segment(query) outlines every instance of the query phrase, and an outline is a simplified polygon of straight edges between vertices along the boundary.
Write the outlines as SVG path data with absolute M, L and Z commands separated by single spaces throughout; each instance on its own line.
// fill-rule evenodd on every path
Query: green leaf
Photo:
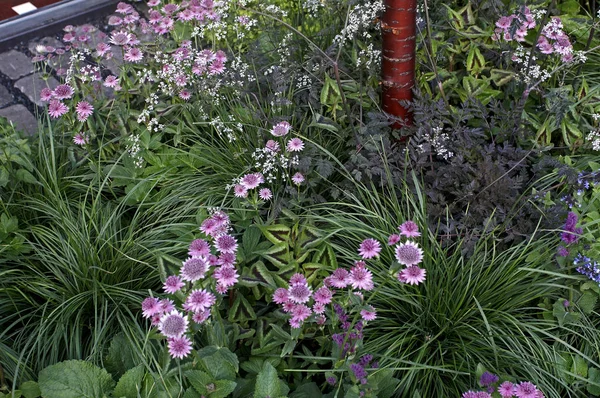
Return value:
M 577 322 L 580 319 L 581 315 L 567 310 L 564 305 L 564 299 L 558 299 L 553 305 L 553 316 L 557 318 L 559 324 L 562 328 L 562 326 Z
M 20 389 L 24 398 L 37 398 L 41 396 L 41 392 L 38 384 L 34 381 L 28 381 L 21 384 Z
M 285 343 L 281 353 L 280 356 L 282 358 L 293 352 L 293 351 L 296 346 L 297 342 L 294 340 L 290 340 Z
M 586 362 L 581 356 L 577 355 L 575 355 L 573 363 L 571 368 L 571 372 L 580 376 L 584 378 L 588 378 L 588 366 Z
M 600 370 L 596 368 L 593 367 L 589 369 L 588 374 L 588 380 L 587 391 L 591 394 L 595 396 L 599 396 L 600 394 Z
M 117 384 L 113 393 L 113 396 L 117 397 L 136 398 L 138 397 L 138 392 L 141 388 L 145 372 L 143 365 L 140 365 L 128 370 L 119 380 Z
M 186 377 L 190 383 L 199 394 L 206 395 L 209 393 L 207 389 L 207 385 L 209 385 L 213 382 L 213 378 L 208 374 L 202 371 L 198 370 L 191 370 L 184 373 Z
M 582 295 L 577 302 L 578 307 L 580 308 L 583 313 L 587 314 L 591 314 L 594 309 L 598 299 L 598 295 L 595 293 L 590 291 L 586 291 Z
M 264 236 L 271 242 L 276 245 L 282 243 L 288 243 L 291 230 L 288 226 L 281 224 L 275 224 L 277 225 L 261 226 L 260 228 Z
M 285 396 L 289 391 L 289 389 L 283 381 L 279 380 L 276 369 L 269 363 L 265 362 L 262 370 L 257 376 L 254 394 L 254 398 L 272 398 L 284 395 Z
M 309 382 L 311 383 L 304 384 L 300 386 L 291 394 L 290 393 L 290 398 L 319 398 L 323 396 L 317 384 L 313 382 Z
M 105 367 L 110 374 L 116 379 L 118 379 L 128 370 L 136 366 L 136 362 L 130 345 L 124 335 L 120 333 L 113 338 L 110 344 L 105 363 Z
M 256 314 L 252 306 L 245 297 L 241 294 L 236 294 L 234 302 L 229 310 L 228 319 L 230 322 L 234 322 L 247 323 L 248 320 L 256 320 Z
M 40 372 L 38 384 L 44 398 L 102 398 L 108 394 L 114 385 L 114 382 L 106 370 L 100 368 L 86 361 L 74 360 L 70 360 L 47 367 Z
M 30 172 L 25 169 L 21 169 L 17 170 L 16 175 L 17 180 L 27 183 L 36 183 L 37 181 L 36 179 Z
M 218 348 L 214 346 L 201 348 L 197 353 L 206 371 L 211 375 L 214 380 L 223 380 L 221 379 L 235 380 L 236 376 L 239 370 L 239 364 L 237 356 L 225 347 Z
M 231 394 L 235 390 L 237 383 L 233 381 L 229 380 L 219 380 L 214 383 L 215 389 L 209 395 L 210 398 L 225 398 Z
M 576 15 L 578 14 L 580 9 L 580 5 L 578 1 L 576 0 L 565 0 L 567 1 L 563 1 L 559 2 L 558 6 L 559 10 L 560 8 L 561 14 Z
M 4 168 L 0 168 L 0 187 L 5 187 L 8 185 L 9 181 L 9 175 L 8 171 Z

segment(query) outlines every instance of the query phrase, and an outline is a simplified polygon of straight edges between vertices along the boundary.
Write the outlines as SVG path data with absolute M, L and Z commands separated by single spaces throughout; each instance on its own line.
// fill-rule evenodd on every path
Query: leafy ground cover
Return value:
M 401 129 L 379 108 L 379 68 L 381 57 L 380 18 L 385 6 L 379 1 L 240 2 L 200 0 L 165 2 L 149 0 L 144 11 L 136 4 L 120 3 L 108 22 L 115 29 L 108 35 L 99 34 L 93 26 L 64 27 L 63 48 L 38 47 L 33 63 L 42 71 L 59 57 L 68 62 L 57 88 L 39 90 L 48 110 L 36 138 L 26 139 L 6 123 L 0 125 L 0 395 L 15 397 L 400 397 L 576 397 L 600 395 L 598 233 L 598 159 L 597 11 L 594 3 L 568 1 L 521 4 L 498 2 L 420 3 L 417 15 L 416 85 L 410 106 L 415 122 Z M 119 75 L 100 66 L 109 60 L 121 65 Z

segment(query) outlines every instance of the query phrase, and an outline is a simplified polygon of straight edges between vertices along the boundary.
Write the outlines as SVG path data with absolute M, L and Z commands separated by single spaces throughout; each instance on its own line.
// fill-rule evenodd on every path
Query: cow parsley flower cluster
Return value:
M 192 332 L 189 328 L 190 321 L 196 324 L 204 324 L 210 317 L 212 308 L 217 301 L 217 297 L 224 294 L 237 283 L 239 275 L 235 266 L 238 244 L 236 238 L 230 234 L 230 220 L 228 215 L 222 211 L 215 211 L 211 216 L 203 221 L 200 228 L 205 238 L 192 241 L 188 250 L 189 257 L 182 263 L 179 274 L 167 276 L 163 288 L 166 293 L 172 295 L 175 300 L 182 295 L 184 298 L 179 307 L 172 299 L 158 299 L 150 296 L 142 302 L 143 316 L 151 319 L 151 323 L 167 338 L 170 355 L 175 358 L 184 358 L 191 352 L 192 343 L 190 336 Z
M 333 40 L 335 44 L 342 46 L 347 42 L 355 38 L 359 37 L 367 41 L 371 41 L 373 28 L 379 28 L 379 24 L 377 23 L 379 15 L 384 11 L 384 5 L 382 0 L 371 0 L 360 4 L 354 5 L 350 11 L 348 17 L 348 21 L 346 25 L 338 35 Z

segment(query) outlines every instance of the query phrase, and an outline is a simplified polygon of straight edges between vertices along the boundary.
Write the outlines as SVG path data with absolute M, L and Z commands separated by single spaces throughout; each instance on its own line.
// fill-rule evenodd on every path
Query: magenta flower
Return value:
M 303 275 L 299 273 L 295 273 L 290 279 L 289 284 L 290 286 L 299 284 L 304 285 L 308 285 L 308 283 L 306 279 Z
M 162 308 L 158 299 L 153 297 L 149 297 L 145 299 L 144 299 L 142 303 L 143 316 L 146 318 L 149 318 L 153 316 L 162 312 Z
M 181 289 L 185 284 L 181 279 L 180 277 L 175 275 L 170 275 L 172 276 L 167 277 L 165 282 L 163 288 L 167 293 L 171 294 L 175 293 Z
M 345 288 L 350 282 L 350 276 L 347 270 L 341 268 L 337 268 L 327 279 L 329 284 L 333 287 L 338 288 Z
M 160 302 L 162 312 L 164 313 L 168 313 L 174 310 L 175 310 L 175 308 L 173 300 L 167 299 L 162 299 L 158 302 Z
M 291 125 L 286 121 L 284 121 L 279 123 L 272 128 L 271 133 L 273 136 L 280 137 L 287 135 L 291 129 Z
M 234 196 L 237 197 L 242 198 L 246 198 L 248 194 L 248 191 L 246 187 L 240 184 L 236 184 L 234 187 Z
M 381 251 L 381 247 L 380 242 L 376 240 L 371 238 L 367 238 L 361 243 L 359 247 L 359 255 L 364 259 L 369 259 L 378 256 L 380 251 Z
M 137 63 L 143 59 L 143 52 L 137 48 L 135 47 L 131 47 L 126 51 L 124 55 L 124 59 L 125 61 Z
M 374 286 L 372 280 L 372 275 L 370 271 L 366 268 L 362 262 L 357 262 L 354 267 L 350 271 L 350 277 L 349 275 L 350 283 L 354 289 L 360 289 L 367 290 L 372 290 Z
M 264 178 L 262 174 L 260 173 L 251 173 L 253 174 L 248 174 L 243 177 L 240 181 L 241 186 L 242 185 L 247 189 L 253 189 L 257 187 L 262 183 L 264 182 Z
M 292 138 L 289 142 L 288 140 L 287 146 L 286 148 L 288 152 L 298 152 L 303 150 L 304 148 L 304 143 L 301 139 L 297 138 Z
M 190 256 L 195 257 L 207 257 L 210 253 L 210 246 L 208 242 L 202 239 L 196 239 L 191 242 L 189 248 L 188 252 Z
M 76 108 L 77 118 L 78 120 L 83 122 L 87 120 L 89 116 L 93 114 L 94 107 L 88 102 L 86 101 L 81 101 L 77 104 Z
M 43 88 L 40 93 L 40 97 L 41 101 L 46 102 L 50 101 L 54 96 L 54 94 L 52 90 L 46 87 L 47 88 Z
M 58 118 L 68 112 L 68 110 L 67 106 L 60 101 L 56 99 L 54 99 L 50 101 L 48 108 L 49 115 L 53 118 Z
M 516 385 L 514 393 L 518 398 L 537 398 L 538 394 L 538 392 L 537 388 L 533 383 L 529 382 L 522 382 L 517 385 Z
M 397 246 L 395 252 L 395 257 L 399 263 L 405 265 L 410 266 L 419 264 L 423 258 L 423 252 L 416 243 L 409 241 L 405 243 Z
M 301 284 L 296 284 L 289 287 L 288 292 L 290 300 L 296 303 L 300 304 L 308 302 L 310 299 L 311 293 L 311 289 L 307 285 Z
M 184 310 L 195 312 L 199 312 L 209 308 L 217 301 L 214 295 L 204 289 L 199 289 L 191 291 L 186 301 L 183 306 Z
M 259 198 L 262 200 L 267 201 L 271 199 L 273 197 L 272 192 L 269 188 L 264 188 L 259 191 Z
M 111 88 L 114 88 L 118 86 L 119 85 L 117 76 L 112 75 L 108 75 L 104 82 L 104 86 Z
M 168 337 L 177 337 L 181 336 L 186 332 L 188 324 L 188 319 L 179 312 L 175 310 L 165 315 L 161 318 L 160 325 L 159 323 L 158 328 L 162 334 Z
M 394 245 L 401 241 L 401 236 L 397 234 L 393 234 L 388 237 L 388 245 Z
M 218 265 L 224 266 L 223 265 L 229 266 L 233 266 L 235 264 L 236 260 L 236 254 L 234 253 L 221 253 L 221 254 L 218 258 Z
M 312 313 L 311 309 L 305 305 L 301 304 L 296 304 L 291 311 L 292 318 L 290 320 L 290 325 L 294 328 L 300 327 L 302 322 L 308 318 Z
M 292 182 L 297 185 L 298 185 L 302 184 L 305 180 L 305 178 L 302 173 L 296 172 L 292 177 Z
M 128 4 L 123 2 L 119 2 L 116 9 L 116 12 L 122 14 L 128 14 L 132 12 L 133 10 L 132 6 Z
M 235 253 L 238 247 L 237 240 L 233 236 L 229 235 L 220 235 L 215 241 L 215 246 L 218 251 L 224 253 Z
M 230 287 L 236 284 L 239 276 L 236 270 L 233 266 L 229 265 L 222 265 L 220 268 L 216 269 L 213 275 L 219 284 L 224 287 Z
M 132 35 L 129 33 L 125 31 L 114 31 L 111 35 L 110 43 L 111 43 L 118 46 L 124 46 L 130 43 L 132 39 Z
M 325 312 L 325 304 L 317 302 L 317 303 L 314 304 L 312 309 L 314 313 L 319 314 L 321 314 Z
M 400 235 L 409 238 L 414 237 L 418 237 L 422 234 L 418 231 L 418 225 L 412 221 L 410 220 L 409 220 L 405 222 L 399 227 L 400 233 Z
M 514 394 L 515 388 L 514 384 L 508 381 L 504 381 L 506 382 L 501 383 L 499 387 L 498 388 L 498 392 L 501 396 L 503 398 L 512 398 Z
M 190 340 L 185 336 L 180 337 L 176 337 L 169 339 L 168 348 L 169 346 L 169 354 L 174 358 L 179 358 L 181 359 L 185 357 L 190 353 L 192 349 L 192 345 Z
M 283 288 L 277 288 L 273 295 L 273 301 L 277 304 L 282 304 L 289 301 L 289 297 L 288 290 Z
M 426 270 L 422 269 L 415 265 L 406 268 L 401 271 L 398 277 L 399 281 L 413 285 L 417 285 L 426 280 Z
M 75 134 L 73 138 L 73 142 L 77 145 L 83 146 L 89 143 L 89 137 L 85 134 L 80 132 L 80 133 Z
M 376 319 L 376 312 L 375 310 L 371 305 L 369 309 L 364 309 L 360 311 L 361 316 L 364 321 L 371 321 Z
M 188 281 L 193 282 L 204 278 L 206 273 L 208 269 L 208 265 L 204 259 L 197 257 L 191 257 L 186 260 L 183 264 L 181 268 L 181 275 L 182 279 Z
M 113 15 L 114 16 L 110 16 L 108 21 L 108 25 L 113 26 L 118 26 L 122 24 L 123 23 L 123 19 L 121 17 Z
M 331 303 L 333 294 L 327 287 L 324 286 L 315 291 L 313 295 L 313 299 L 318 303 L 323 304 L 327 304 Z
M 273 140 L 268 140 L 265 145 L 265 148 L 269 151 L 275 153 L 279 152 L 280 150 L 280 144 Z
M 73 96 L 74 92 L 74 88 L 67 84 L 61 84 L 56 87 L 53 92 L 56 99 L 61 100 L 65 99 L 69 99 Z
M 197 312 L 193 313 L 192 319 L 195 323 L 200 324 L 201 324 L 207 320 L 210 316 L 210 311 L 208 310 L 203 310 L 205 311 Z
M 191 98 L 191 92 L 188 90 L 184 90 L 186 89 L 179 91 L 179 97 L 184 100 L 187 101 Z

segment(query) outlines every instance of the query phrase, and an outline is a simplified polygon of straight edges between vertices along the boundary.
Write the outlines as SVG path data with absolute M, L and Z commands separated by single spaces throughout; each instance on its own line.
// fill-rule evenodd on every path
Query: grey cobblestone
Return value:
M 26 107 L 20 104 L 17 104 L 0 110 L 0 117 L 5 117 L 14 124 L 17 129 L 23 131 L 29 135 L 34 135 L 37 131 L 38 127 L 38 123 L 35 117 L 28 111 Z
M 15 80 L 34 72 L 34 66 L 30 58 L 26 55 L 15 50 L 10 50 L 10 51 L 0 54 L 0 72 L 8 76 L 10 79 Z
M 0 108 L 4 107 L 9 104 L 13 102 L 13 100 L 12 96 L 9 92 L 4 86 L 0 85 Z
M 35 73 L 34 75 L 28 76 L 21 79 L 15 82 L 15 87 L 23 93 L 33 102 L 39 106 L 43 106 L 44 104 L 40 99 L 40 93 L 43 88 L 48 87 L 52 89 L 56 88 L 59 83 L 54 77 L 50 77 L 46 80 L 43 79 L 41 73 Z

